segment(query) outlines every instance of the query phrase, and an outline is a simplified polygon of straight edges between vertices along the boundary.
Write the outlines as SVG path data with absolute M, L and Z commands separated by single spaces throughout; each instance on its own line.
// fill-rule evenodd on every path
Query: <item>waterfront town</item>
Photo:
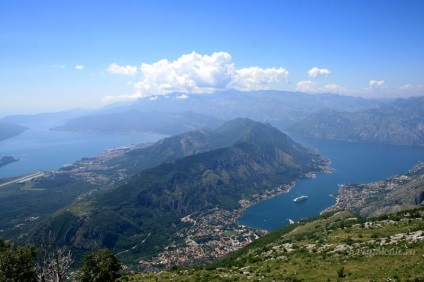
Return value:
M 413 168 L 407 173 L 397 175 L 383 181 L 381 181 L 363 184 L 343 184 L 339 185 L 339 192 L 337 195 L 333 195 L 336 199 L 336 203 L 332 206 L 324 210 L 322 213 L 343 210 L 358 212 L 366 204 L 368 200 L 374 198 L 383 193 L 386 193 L 394 190 L 400 186 L 414 179 L 416 173 L 424 169 L 424 161 Z
M 256 229 L 239 224 L 237 221 L 241 215 L 249 206 L 289 191 L 294 186 L 294 182 L 289 184 L 279 186 L 260 195 L 258 194 L 254 195 L 251 200 L 244 199 L 239 201 L 241 208 L 231 211 L 215 208 L 210 210 L 198 212 L 181 218 L 182 222 L 189 223 L 190 227 L 185 230 L 180 231 L 177 235 L 183 239 L 184 243 L 180 245 L 168 245 L 163 252 L 150 260 L 143 260 L 139 262 L 142 268 L 148 270 L 153 270 L 159 267 L 168 267 L 176 265 L 210 262 L 227 254 L 241 248 L 256 239 L 268 233 L 266 230 Z

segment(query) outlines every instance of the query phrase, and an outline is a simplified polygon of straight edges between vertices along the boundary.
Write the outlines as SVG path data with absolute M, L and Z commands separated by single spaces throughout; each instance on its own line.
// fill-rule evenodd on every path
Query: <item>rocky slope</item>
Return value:
M 390 215 L 383 218 L 364 219 L 348 212 L 331 213 L 317 218 L 304 220 L 277 230 L 257 240 L 246 247 L 231 254 L 217 263 L 199 268 L 178 269 L 156 273 L 127 275 L 128 281 L 345 281 L 423 281 L 422 257 L 424 253 L 424 211 L 423 208 Z

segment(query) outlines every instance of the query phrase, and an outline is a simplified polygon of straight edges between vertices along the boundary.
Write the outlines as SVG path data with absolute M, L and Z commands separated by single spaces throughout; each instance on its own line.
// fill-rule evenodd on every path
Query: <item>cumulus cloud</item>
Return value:
M 327 76 L 331 73 L 329 69 L 320 69 L 316 67 L 312 67 L 308 72 L 308 76 L 314 78 L 318 77 L 319 76 Z
M 111 63 L 107 69 L 108 72 L 112 74 L 132 75 L 136 74 L 137 72 L 137 67 L 135 66 L 125 65 L 127 66 L 119 66 L 118 64 L 114 63 L 112 65 Z
M 312 81 L 301 81 L 297 83 L 296 90 L 300 91 L 311 92 L 309 91 L 313 91 L 317 90 L 315 88 L 316 83 Z
M 370 80 L 369 84 L 369 88 L 372 90 L 379 90 L 383 88 L 384 86 L 384 82 L 385 84 L 384 80 L 378 80 L 380 81 L 374 80 Z
M 77 70 L 83 70 L 84 68 L 84 66 L 82 65 L 76 65 L 75 68 Z
M 136 91 L 140 97 L 155 95 L 164 95 L 173 92 L 190 92 L 195 93 L 210 92 L 216 89 L 223 89 L 230 82 L 234 67 L 231 61 L 231 56 L 225 52 L 215 53 L 210 56 L 206 55 L 201 55 L 194 52 L 190 54 L 185 54 L 175 61 L 171 62 L 165 59 L 152 64 L 141 64 L 142 79 L 136 83 Z
M 233 62 L 230 54 L 225 52 L 216 52 L 211 55 L 203 55 L 194 52 L 183 55 L 174 61 L 170 61 L 164 59 L 151 64 L 143 63 L 139 69 L 141 74 L 141 79 L 134 84 L 135 94 L 116 97 L 104 97 L 104 101 L 119 100 L 117 101 L 160 95 L 165 95 L 173 92 L 190 93 L 208 93 L 226 89 L 249 90 L 276 89 L 281 88 L 281 84 L 287 81 L 288 71 L 282 68 L 269 68 L 265 69 L 257 67 L 252 67 L 240 69 L 236 69 Z M 112 67 L 121 73 L 121 67 Z

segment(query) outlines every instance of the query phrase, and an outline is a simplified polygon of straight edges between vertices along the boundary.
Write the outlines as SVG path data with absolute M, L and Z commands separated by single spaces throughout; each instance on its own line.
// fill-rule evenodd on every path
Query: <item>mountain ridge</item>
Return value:
M 52 232 L 59 243 L 73 246 L 80 251 L 91 248 L 93 242 L 120 252 L 126 250 L 127 259 L 131 260 L 150 257 L 163 251 L 169 245 L 185 246 L 184 240 L 174 235 L 191 228 L 189 223 L 182 222 L 182 218 L 194 213 L 210 210 L 224 214 L 242 208 L 241 202 L 257 197 L 283 185 L 288 185 L 312 172 L 322 172 L 328 164 L 319 155 L 295 143 L 285 134 L 273 127 L 246 119 L 238 119 L 217 130 L 217 135 L 212 134 L 211 150 L 175 159 L 140 172 L 118 187 L 75 203 L 57 213 L 40 228 L 36 228 L 32 236 L 34 238 L 45 236 L 45 232 Z M 149 245 L 139 249 L 133 247 L 139 244 L 148 237 Z M 237 138 L 224 138 L 231 132 L 236 134 Z M 246 233 L 250 232 L 246 226 Z
M 424 145 L 424 97 L 414 97 L 406 99 L 397 99 L 392 102 L 370 109 L 358 112 L 341 112 L 333 110 L 323 110 L 315 113 L 290 127 L 289 132 L 308 137 L 328 139 L 341 140 L 355 142 L 379 143 L 384 144 L 422 146 Z
M 345 111 L 364 110 L 380 104 L 387 101 L 360 98 L 327 93 L 311 95 L 306 93 L 271 90 L 255 91 L 220 91 L 203 95 L 188 93 L 173 93 L 163 96 L 159 95 L 152 97 L 141 98 L 129 104 L 116 106 L 112 105 L 94 111 L 89 115 L 70 121 L 59 129 L 63 130 L 72 130 L 77 131 L 81 130 L 100 131 L 106 129 L 98 125 L 101 119 L 109 121 L 113 126 L 111 132 L 144 130 L 152 130 L 146 125 L 140 128 L 140 124 L 132 124 L 131 127 L 121 128 L 115 125 L 118 119 L 131 120 L 131 111 L 137 111 L 143 113 L 154 113 L 158 116 L 162 115 L 162 119 L 179 113 L 192 112 L 227 121 L 240 117 L 244 117 L 263 122 L 269 122 L 281 129 L 285 129 L 289 125 L 301 118 L 305 117 L 318 110 L 330 108 Z M 161 127 L 156 126 L 155 131 Z M 166 132 L 170 132 L 168 126 Z M 172 130 L 172 134 L 177 133 Z M 145 119 L 149 119 L 148 115 Z
M 64 131 L 98 132 L 116 134 L 124 134 L 140 132 L 150 132 L 174 135 L 182 133 L 193 129 L 208 128 L 213 129 L 223 123 L 223 121 L 214 117 L 187 111 L 177 113 L 173 112 L 142 111 L 135 109 L 129 109 L 128 111 L 122 112 L 116 112 L 108 114 L 102 113 L 79 117 L 69 120 L 63 125 L 51 129 L 51 130 Z

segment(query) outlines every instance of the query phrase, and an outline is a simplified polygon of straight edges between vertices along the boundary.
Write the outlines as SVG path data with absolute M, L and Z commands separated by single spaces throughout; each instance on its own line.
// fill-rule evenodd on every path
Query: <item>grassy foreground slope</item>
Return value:
M 348 212 L 338 212 L 307 220 L 282 228 L 263 237 L 237 252 L 232 254 L 215 264 L 196 269 L 182 269 L 154 274 L 145 274 L 131 275 L 127 277 L 129 281 L 424 281 L 424 209 L 420 208 L 383 217 L 368 219 L 360 218 Z

